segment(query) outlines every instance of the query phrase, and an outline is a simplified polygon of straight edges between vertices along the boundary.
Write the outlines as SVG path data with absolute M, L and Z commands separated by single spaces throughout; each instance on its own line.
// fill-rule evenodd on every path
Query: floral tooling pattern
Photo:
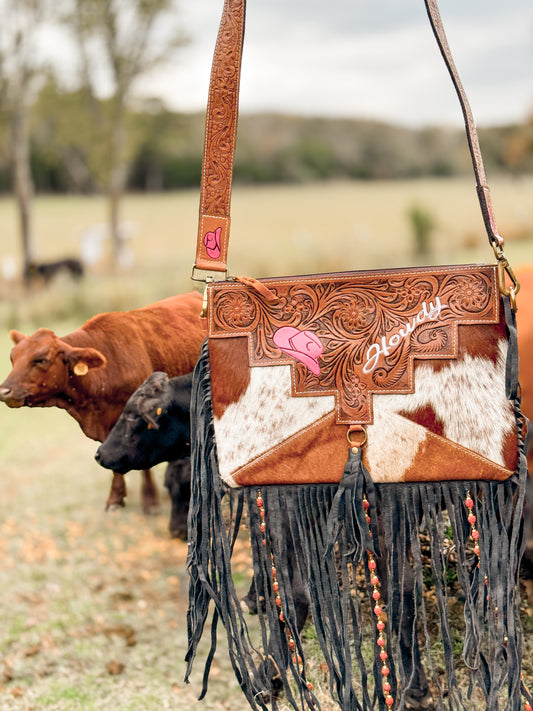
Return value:
M 413 392 L 413 359 L 457 358 L 458 324 L 497 323 L 499 318 L 499 298 L 494 267 L 459 267 L 394 271 L 385 273 L 323 276 L 261 281 L 277 297 L 268 301 L 254 288 L 235 282 L 218 283 L 209 287 L 210 338 L 247 335 L 249 342 L 249 366 L 291 364 L 294 395 L 336 395 L 338 423 L 372 423 L 372 393 Z M 315 335 L 324 348 L 318 359 L 319 368 L 311 368 L 276 345 L 275 333 L 286 326 Z

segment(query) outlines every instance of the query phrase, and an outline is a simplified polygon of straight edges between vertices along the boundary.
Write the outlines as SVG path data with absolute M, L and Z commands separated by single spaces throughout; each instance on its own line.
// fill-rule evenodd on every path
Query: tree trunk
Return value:
M 29 142 L 29 117 L 25 100 L 21 98 L 14 110 L 11 123 L 13 159 L 14 187 L 18 211 L 23 259 L 23 266 L 25 276 L 29 265 L 34 258 L 34 237 L 32 231 L 32 204 L 34 192 L 34 187 L 31 172 Z
M 123 106 L 118 106 L 112 128 L 110 152 L 110 161 L 109 202 L 109 219 L 113 261 L 115 266 L 121 266 L 121 258 L 124 246 L 123 241 L 124 237 L 121 233 L 120 226 L 120 205 L 125 189 L 127 170 L 124 158 L 125 132 L 123 114 Z

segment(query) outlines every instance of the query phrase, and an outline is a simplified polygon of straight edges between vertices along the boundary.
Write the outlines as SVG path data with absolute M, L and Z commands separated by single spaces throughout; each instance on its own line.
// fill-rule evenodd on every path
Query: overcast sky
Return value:
M 411 125 L 438 124 L 458 124 L 462 120 L 457 100 L 428 23 L 423 0 L 248 0 L 247 23 L 241 87 L 241 112 L 273 111 L 315 115 L 377 118 Z M 522 120 L 533 111 L 533 0 L 440 0 L 441 11 L 450 44 L 478 124 L 483 125 Z M 223 2 L 219 0 L 180 0 L 180 17 L 192 41 L 180 54 L 175 66 L 161 69 L 147 77 L 140 88 L 145 95 L 161 95 L 171 108 L 182 111 L 205 110 L 211 60 Z

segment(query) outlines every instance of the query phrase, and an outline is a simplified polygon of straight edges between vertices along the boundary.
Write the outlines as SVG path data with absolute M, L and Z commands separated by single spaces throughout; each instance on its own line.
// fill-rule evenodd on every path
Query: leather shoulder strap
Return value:
M 201 186 L 200 209 L 195 269 L 226 273 L 227 248 L 229 236 L 231 195 L 238 113 L 239 91 L 246 4 L 245 0 L 225 0 L 215 48 L 210 81 L 205 131 Z
M 229 235 L 231 194 L 238 112 L 239 87 L 245 19 L 246 0 L 225 0 L 213 60 L 208 99 L 202 172 L 199 225 L 195 270 L 225 273 Z M 489 241 L 498 256 L 499 252 L 503 254 L 503 240 L 496 228 L 475 124 L 470 106 L 450 51 L 436 0 L 424 0 L 433 31 L 456 90 L 464 117 L 465 127 L 476 181 L 478 197 Z
M 483 162 L 475 123 L 468 99 L 460 78 L 451 53 L 436 0 L 425 0 L 428 15 L 436 40 L 458 96 L 464 119 L 467 138 L 471 156 L 481 210 L 490 244 L 494 247 L 503 247 L 504 240 L 499 234 L 494 219 L 489 188 L 487 184 Z

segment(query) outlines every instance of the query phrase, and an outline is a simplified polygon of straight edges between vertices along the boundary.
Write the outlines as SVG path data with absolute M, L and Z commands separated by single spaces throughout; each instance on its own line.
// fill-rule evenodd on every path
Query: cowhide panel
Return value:
M 507 341 L 499 340 L 499 357 L 473 356 L 464 351 L 456 361 L 421 361 L 415 365 L 415 393 L 374 396 L 374 424 L 368 427 L 368 443 L 365 448 L 365 462 L 375 482 L 479 478 L 506 479 L 516 466 L 516 442 L 512 407 L 505 395 L 504 369 Z M 335 404 L 333 396 L 315 397 L 291 397 L 291 376 L 289 366 L 260 366 L 251 368 L 248 381 L 239 393 L 226 385 L 226 393 L 232 390 L 235 400 L 215 409 L 215 427 L 220 474 L 229 485 L 340 481 L 347 452 L 346 427 L 335 423 Z M 237 338 L 217 342 L 212 354 L 213 366 L 216 372 L 229 357 L 224 348 L 230 348 L 235 365 L 247 357 L 246 339 Z

